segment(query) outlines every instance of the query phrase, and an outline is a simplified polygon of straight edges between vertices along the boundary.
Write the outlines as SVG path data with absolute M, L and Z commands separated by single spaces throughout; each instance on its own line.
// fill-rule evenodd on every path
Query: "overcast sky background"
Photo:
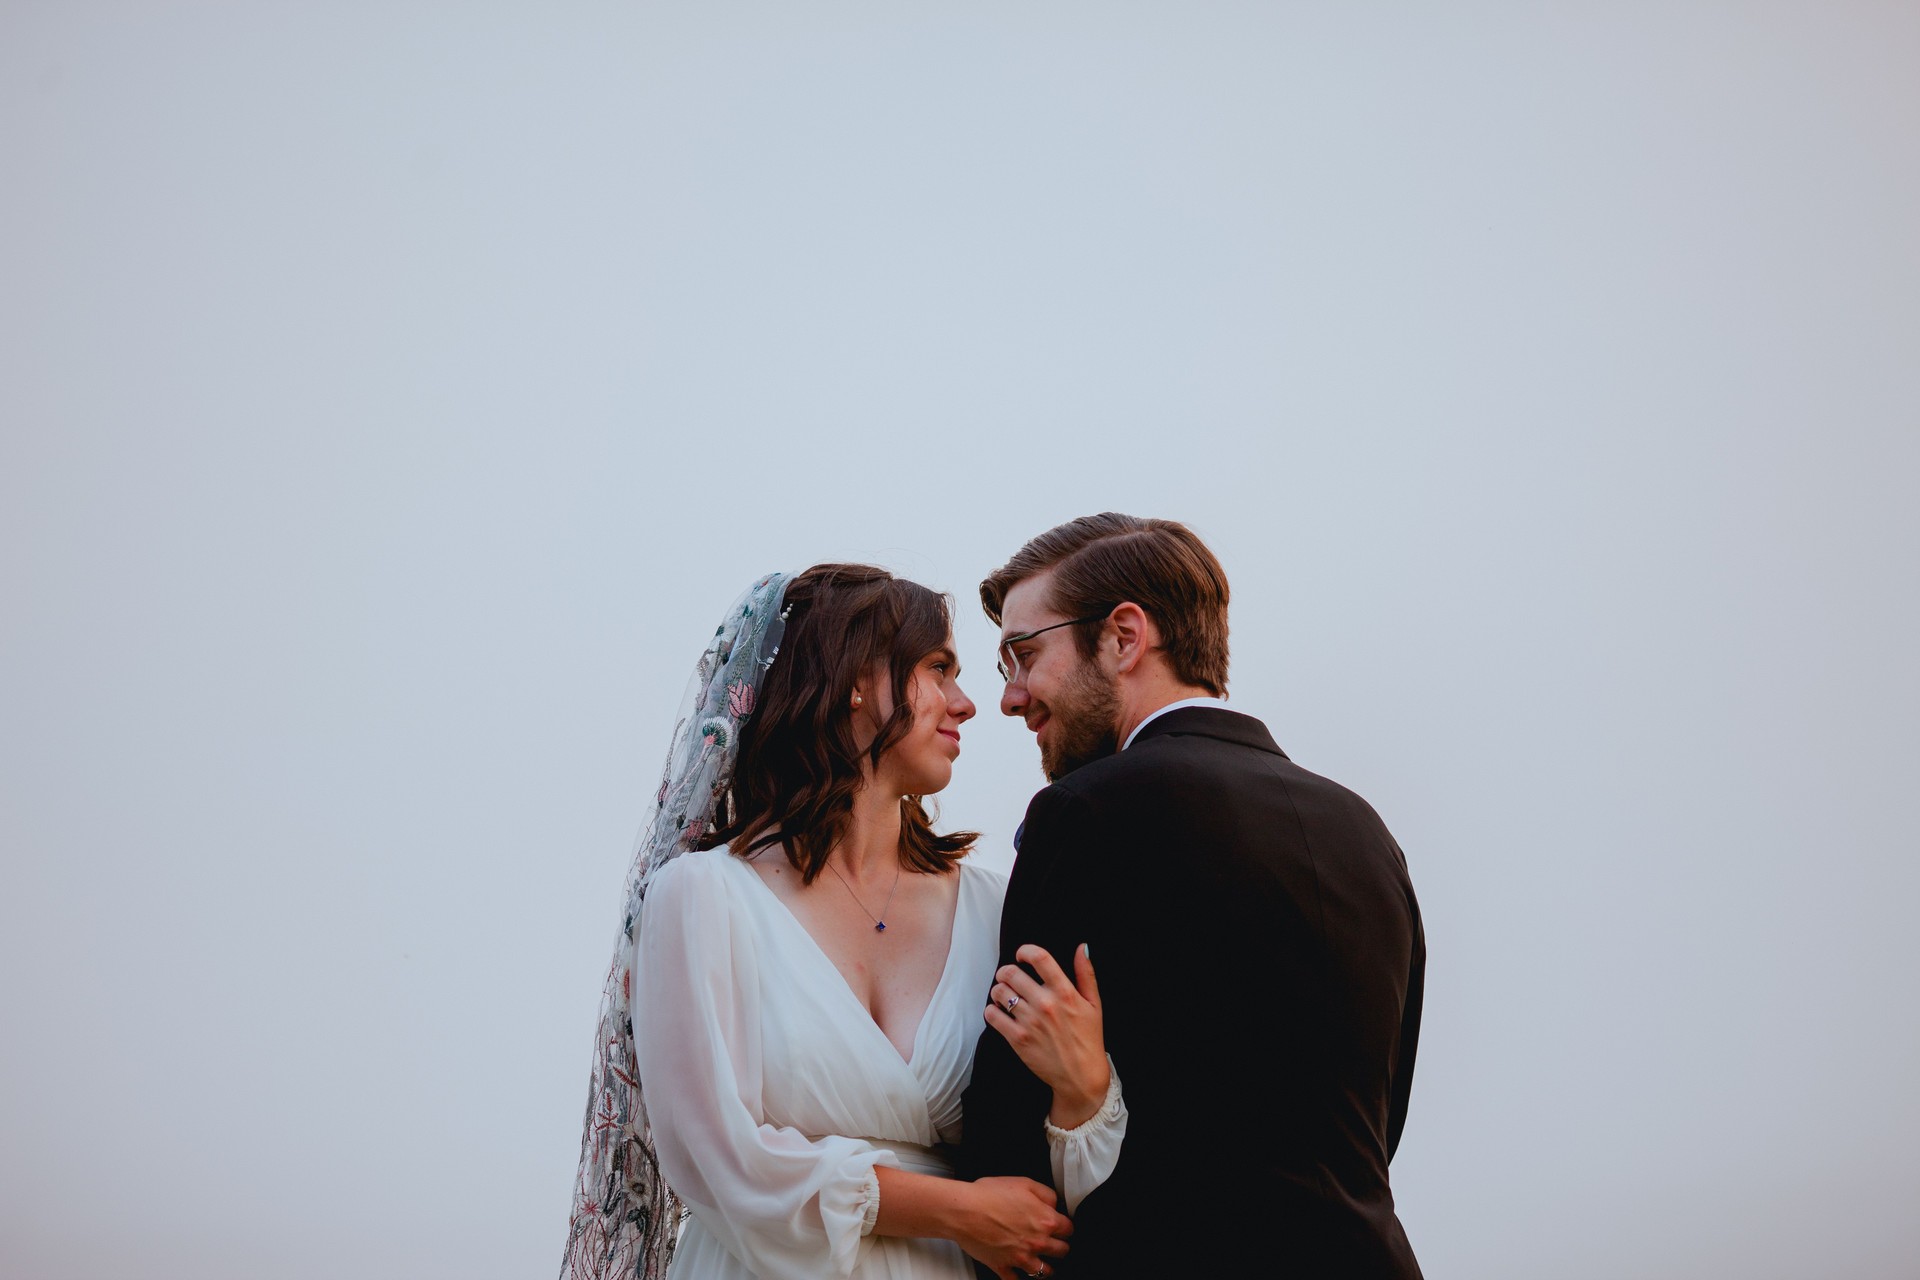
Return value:
M 1920 1019 L 1914 972 L 1920 624 L 1920 9 L 1908 4 L 1262 5 L 0 4 L 0 1234 L 0 1272 L 27 1280 L 516 1280 L 558 1267 L 597 1003 L 627 858 L 691 663 L 722 609 L 758 572 L 869 558 L 957 595 L 965 685 L 984 709 L 943 809 L 997 866 L 1039 773 L 1028 735 L 1000 717 L 976 582 L 1032 533 L 1103 508 L 1187 519 L 1220 553 L 1233 584 L 1233 696 L 1300 762 L 1368 796 L 1406 848 L 1430 933 L 1428 1001 L 1409 1127 L 1393 1171 L 1403 1221 L 1433 1280 L 1893 1277 L 1920 1258 Z M 1255 1099 L 1222 1099 L 1222 1121 L 1259 1129 Z

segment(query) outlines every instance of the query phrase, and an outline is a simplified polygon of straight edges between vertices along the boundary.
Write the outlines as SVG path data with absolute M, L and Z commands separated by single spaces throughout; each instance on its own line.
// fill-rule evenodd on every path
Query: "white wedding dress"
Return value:
M 631 996 L 634 1039 L 655 1144 L 666 1180 L 692 1211 L 669 1274 L 673 1280 L 818 1280 L 823 1276 L 899 1280 L 973 1280 L 972 1264 L 951 1241 L 869 1235 L 878 1200 L 876 1164 L 952 1176 L 934 1144 L 959 1140 L 961 1104 L 996 963 L 1004 876 L 963 862 L 947 962 L 905 1061 L 812 938 L 752 867 L 721 848 L 686 853 L 661 869 L 647 890 L 634 971 L 645 976 Z

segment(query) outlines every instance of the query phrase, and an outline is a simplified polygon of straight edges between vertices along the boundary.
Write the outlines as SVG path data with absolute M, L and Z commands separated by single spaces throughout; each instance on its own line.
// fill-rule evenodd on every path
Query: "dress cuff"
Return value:
M 1111 1126 L 1124 1112 L 1121 1082 L 1110 1055 L 1108 1055 L 1110 1078 L 1109 1085 L 1101 1106 L 1092 1117 L 1075 1127 L 1067 1129 L 1056 1126 L 1049 1121 L 1045 1123 L 1045 1133 L 1050 1143 L 1060 1143 L 1087 1136 L 1093 1131 Z
M 870 1169 L 862 1190 L 862 1204 L 860 1236 L 865 1237 L 871 1235 L 875 1229 L 881 1199 L 880 1184 L 876 1170 Z

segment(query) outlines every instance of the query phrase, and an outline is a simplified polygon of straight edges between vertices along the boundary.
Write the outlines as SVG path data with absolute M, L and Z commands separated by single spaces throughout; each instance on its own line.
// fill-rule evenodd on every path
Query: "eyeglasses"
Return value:
M 1005 637 L 998 647 L 997 669 L 1003 680 L 1010 685 L 1021 673 L 1021 662 L 1012 652 L 1012 646 L 1032 639 L 1049 631 L 1064 627 L 1103 620 L 1111 613 L 1110 609 L 1101 613 L 1058 623 L 1027 632 Z

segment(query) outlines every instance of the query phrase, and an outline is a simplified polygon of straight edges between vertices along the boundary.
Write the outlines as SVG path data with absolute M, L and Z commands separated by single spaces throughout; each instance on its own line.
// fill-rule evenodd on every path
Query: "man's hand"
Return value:
M 1053 1089 L 1054 1097 L 1048 1120 L 1059 1128 L 1074 1128 L 1095 1116 L 1105 1099 L 1112 1073 L 1104 1050 L 1102 1008 L 1088 948 L 1084 943 L 1074 952 L 1075 980 L 1070 982 L 1049 951 L 1028 943 L 1017 950 L 1015 959 L 1033 967 L 1037 979 L 1016 964 L 998 969 L 984 1020 L 1005 1038 L 1028 1069 Z

